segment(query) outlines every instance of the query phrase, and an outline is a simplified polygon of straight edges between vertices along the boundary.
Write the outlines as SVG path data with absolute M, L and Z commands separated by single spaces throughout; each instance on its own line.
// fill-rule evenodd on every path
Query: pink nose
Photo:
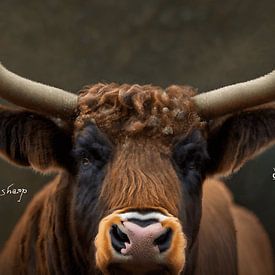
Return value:
M 110 232 L 111 236 L 112 245 L 116 251 L 123 255 L 128 256 L 132 256 L 136 263 L 148 263 L 156 260 L 162 252 L 166 251 L 170 247 L 172 234 L 172 230 L 163 227 L 160 222 L 150 221 L 152 222 L 140 221 L 134 220 L 136 221 L 126 221 L 119 225 L 113 225 Z

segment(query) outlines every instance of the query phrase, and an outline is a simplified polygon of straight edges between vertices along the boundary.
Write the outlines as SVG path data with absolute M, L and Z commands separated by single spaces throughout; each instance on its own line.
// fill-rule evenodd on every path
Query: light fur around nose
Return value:
M 135 265 L 136 267 L 135 261 L 132 255 L 127 255 L 132 251 L 128 244 L 123 252 L 127 254 L 118 253 L 112 246 L 110 234 L 110 230 L 113 225 L 116 225 L 126 234 L 125 227 L 122 225 L 125 224 L 128 229 L 128 234 L 137 234 L 138 236 L 144 234 L 141 228 L 137 230 L 136 226 L 130 225 L 129 219 L 135 219 L 137 218 L 146 220 L 149 219 L 157 219 L 156 225 L 160 224 L 163 230 L 171 229 L 173 233 L 171 244 L 168 250 L 163 253 L 158 253 L 159 256 L 155 258 L 154 264 L 157 266 L 162 265 L 167 265 L 167 266 L 173 275 L 179 274 L 183 269 L 185 262 L 185 250 L 187 242 L 185 235 L 183 234 L 181 225 L 178 219 L 162 208 L 152 208 L 152 212 L 144 213 L 125 208 L 120 210 L 115 211 L 101 220 L 99 227 L 98 233 L 95 240 L 96 254 L 96 264 L 103 274 L 109 274 L 109 266 L 112 264 L 118 264 L 128 270 Z M 161 233 L 159 225 L 152 227 L 153 239 L 157 231 Z M 145 252 L 142 251 L 143 255 L 146 257 Z M 131 229 L 133 232 L 129 233 Z M 146 263 L 144 263 L 145 267 Z

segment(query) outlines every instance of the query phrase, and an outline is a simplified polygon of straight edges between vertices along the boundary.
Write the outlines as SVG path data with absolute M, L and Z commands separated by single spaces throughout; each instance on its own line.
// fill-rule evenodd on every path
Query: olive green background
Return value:
M 171 84 L 189 84 L 204 91 L 236 82 L 248 80 L 264 74 L 274 69 L 275 61 L 275 0 L 233 0 L 229 1 L 211 0 L 178 1 L 170 0 L 122 1 L 117 0 L 93 1 L 64 1 L 52 0 L 44 1 L 0 0 L 0 61 L 9 69 L 21 75 L 71 91 L 76 91 L 84 85 L 98 81 L 140 83 L 152 83 L 163 86 Z M 247 164 L 235 175 L 228 180 L 228 186 L 233 190 L 236 201 L 252 210 L 264 224 L 275 247 L 275 183 L 272 179 L 273 167 L 275 167 L 275 147 L 268 151 Z M 17 187 L 27 188 L 28 192 L 21 203 L 17 203 L 15 198 L 10 196 L 0 197 L 0 247 L 1 247 L 30 200 L 49 178 L 38 174 L 28 169 L 17 168 L 1 160 L 0 165 L 0 190 L 13 183 Z

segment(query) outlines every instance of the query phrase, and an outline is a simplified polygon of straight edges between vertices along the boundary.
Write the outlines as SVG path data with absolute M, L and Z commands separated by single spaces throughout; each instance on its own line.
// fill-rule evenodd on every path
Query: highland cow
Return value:
M 0 274 L 127 274 L 244 275 L 273 274 L 273 262 L 271 248 L 267 235 L 255 216 L 247 210 L 235 204 L 228 189 L 213 177 L 229 175 L 237 170 L 246 162 L 275 141 L 275 109 L 267 105 L 256 106 L 275 99 L 274 73 L 256 80 L 197 95 L 194 89 L 188 86 L 171 86 L 165 89 L 149 85 L 138 85 L 98 84 L 85 87 L 77 96 L 61 90 L 24 79 L 0 67 L 0 93 L 2 97 L 26 109 L 0 107 L 0 152 L 3 157 L 19 166 L 29 166 L 43 173 L 58 172 L 56 178 L 34 197 L 6 244 L 0 256 Z

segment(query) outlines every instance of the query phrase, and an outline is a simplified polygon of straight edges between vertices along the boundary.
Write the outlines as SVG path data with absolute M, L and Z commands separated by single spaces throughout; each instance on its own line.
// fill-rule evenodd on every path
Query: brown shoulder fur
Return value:
M 71 200 L 70 189 L 66 181 L 62 182 L 59 175 L 53 182 L 49 184 L 35 196 L 15 228 L 12 234 L 0 255 L 0 274 L 10 275 L 19 274 L 73 274 L 70 268 L 72 265 L 71 255 L 73 251 L 69 237 L 70 229 L 70 223 L 68 209 L 69 201 Z
M 224 185 L 223 183 L 213 179 L 207 179 L 204 183 L 203 191 L 202 212 L 202 216 L 199 234 L 198 236 L 199 250 L 197 266 L 195 274 L 198 275 L 232 275 L 237 274 L 237 249 L 235 229 L 234 222 L 230 210 L 230 206 L 232 202 L 232 198 L 230 193 Z
M 207 179 L 204 183 L 203 193 L 202 217 L 198 240 L 199 244 L 199 253 L 196 272 L 195 275 L 231 275 L 235 274 L 242 275 L 257 275 L 262 274 L 269 275 L 273 275 L 273 262 L 272 251 L 268 237 L 266 233 L 257 218 L 249 211 L 237 205 L 233 202 L 232 195 L 223 183 L 213 179 Z
M 44 205 L 45 200 L 53 188 L 53 184 L 49 184 L 33 198 L 32 202 L 28 206 L 25 212 L 15 227 L 0 256 L 0 274 L 12 275 L 15 274 L 21 274 L 22 271 L 29 274 L 35 274 L 36 269 L 35 260 L 35 249 L 34 247 L 37 240 L 38 225 L 40 220 L 40 216 Z M 33 262 L 32 266 L 29 265 L 29 261 Z
M 236 205 L 232 205 L 231 209 L 234 221 L 236 227 L 237 237 L 238 256 L 239 262 L 239 275 L 257 275 L 262 274 L 269 275 L 273 275 L 274 273 L 272 262 L 274 261 L 272 250 L 268 236 L 256 216 L 245 208 Z

